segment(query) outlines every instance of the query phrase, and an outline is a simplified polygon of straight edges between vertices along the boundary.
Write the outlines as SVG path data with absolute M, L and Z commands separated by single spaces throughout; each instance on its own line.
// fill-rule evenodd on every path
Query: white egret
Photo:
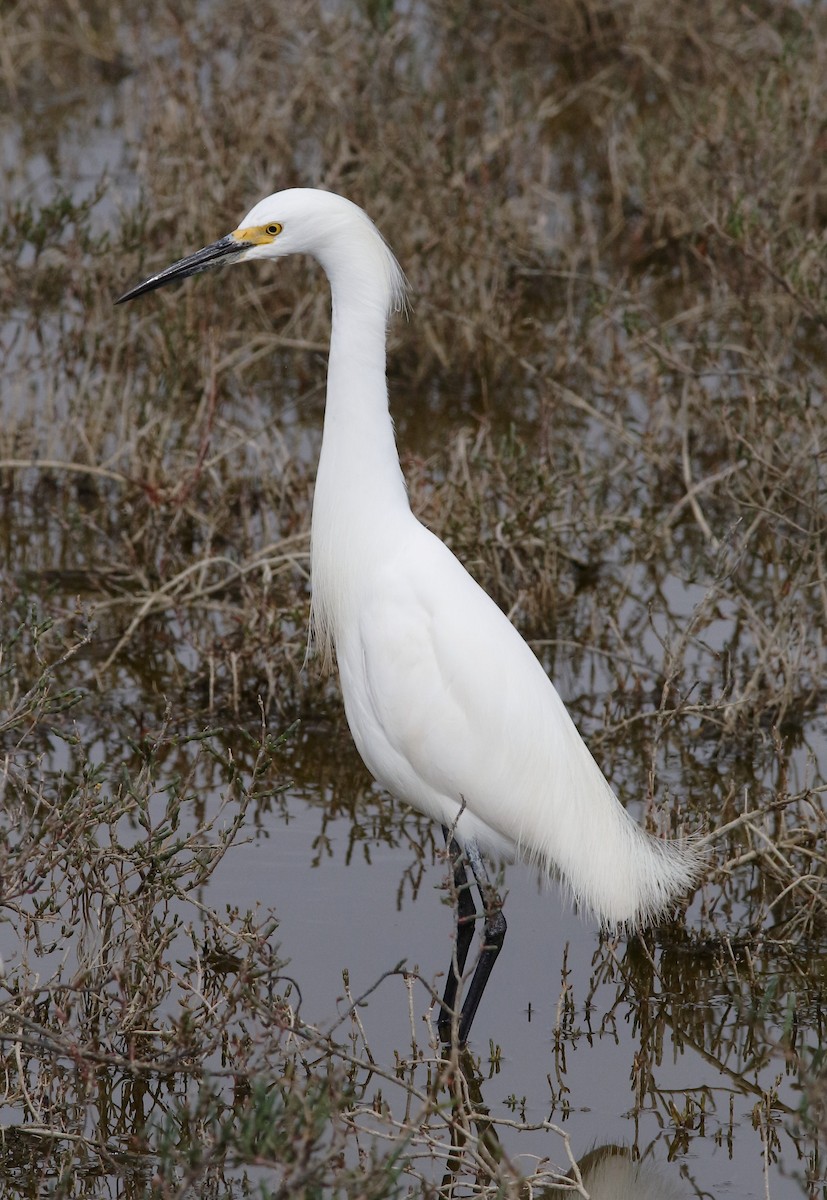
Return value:
M 404 280 L 394 256 L 363 210 L 338 195 L 311 189 L 292 189 L 266 197 L 250 211 L 235 231 L 146 280 L 120 298 L 119 303 L 217 265 L 309 253 L 325 270 L 332 291 L 332 320 L 324 430 L 315 491 L 311 528 L 312 628 L 317 649 L 328 663 L 335 652 L 349 727 L 364 764 L 384 788 L 441 824 L 449 842 L 458 890 L 457 939 L 438 1028 L 447 1041 L 477 914 L 464 871 L 469 865 L 484 903 L 484 943 L 457 1024 L 458 1041 L 463 1045 L 506 930 L 500 901 L 488 880 L 482 854 L 501 860 L 525 859 L 557 878 L 579 906 L 604 924 L 632 929 L 663 914 L 698 875 L 698 858 L 691 845 L 658 839 L 643 831 L 623 808 L 586 747 L 552 683 L 522 637 L 449 549 L 412 514 L 397 452 L 386 386 L 386 329 L 390 313 L 402 304 Z

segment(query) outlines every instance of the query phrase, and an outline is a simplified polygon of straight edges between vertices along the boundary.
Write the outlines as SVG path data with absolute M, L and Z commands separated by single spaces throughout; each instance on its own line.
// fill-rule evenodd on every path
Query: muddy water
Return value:
M 565 1160 L 560 1137 L 540 1124 L 552 1120 L 565 1130 L 578 1159 L 597 1146 L 619 1144 L 658 1168 L 662 1196 L 788 1197 L 821 1195 L 824 1184 L 823 1149 L 797 1115 L 803 1099 L 799 1065 L 791 1054 L 791 1028 L 812 1063 L 822 1038 L 823 946 L 771 942 L 747 933 L 758 883 L 746 866 L 735 887 L 722 892 L 712 880 L 696 896 L 685 920 L 690 936 L 670 930 L 655 951 L 658 976 L 641 948 L 608 942 L 570 912 L 553 887 L 546 891 L 526 868 L 507 872 L 509 935 L 475 1023 L 474 1050 L 479 1056 L 481 1098 L 492 1114 L 516 1122 L 499 1136 L 514 1165 L 528 1173 L 539 1159 Z M 373 1058 L 388 1065 L 415 1040 L 428 1045 L 428 987 L 447 966 L 452 920 L 443 891 L 444 867 L 427 824 L 374 789 L 350 744 L 334 691 L 322 699 L 294 684 L 295 699 L 277 717 L 281 727 L 300 719 L 273 768 L 283 788 L 275 801 L 252 810 L 246 839 L 233 847 L 198 897 L 213 910 L 271 908 L 278 921 L 277 940 L 301 1019 L 325 1029 L 336 1027 L 344 1006 L 344 970 L 353 996 L 371 992 L 359 1014 Z M 107 178 L 93 211 L 93 225 L 103 236 L 119 208 L 134 203 L 140 184 L 134 148 L 125 143 L 115 84 L 88 90 L 44 137 L 41 124 L 2 116 L 2 161 L 11 199 L 42 201 L 60 189 L 82 202 Z M 99 616 L 93 640 L 62 673 L 63 684 L 86 691 L 72 718 L 89 762 L 114 775 L 147 725 L 152 727 L 198 660 L 172 616 L 139 635 L 114 667 L 100 671 L 120 624 L 111 611 Z M 45 608 L 64 613 L 95 603 L 96 541 L 70 525 L 34 466 L 10 469 L 0 517 L 4 597 L 39 594 Z M 2 396 L 7 428 L 25 412 L 23 451 L 4 440 L 3 457 L 63 456 L 58 428 L 66 400 L 47 375 L 21 381 L 37 358 L 13 313 L 1 332 L 11 385 Z M 658 603 L 639 643 L 642 656 L 655 658 L 663 637 L 684 625 L 704 595 L 667 571 L 657 580 L 627 581 L 632 608 Z M 694 747 L 677 731 L 664 738 L 655 758 L 660 786 L 674 795 L 719 794 L 722 768 L 701 738 Z M 555 647 L 556 680 L 589 729 L 599 729 L 602 698 L 614 679 L 596 655 L 571 661 Z M 422 455 L 435 451 L 457 420 L 456 394 L 432 395 L 426 423 L 401 419 L 400 440 Z M 793 792 L 825 774 L 827 750 L 823 721 L 811 721 L 787 757 L 785 786 Z M 284 413 L 287 456 L 309 461 L 318 447 L 318 402 Z M 640 746 L 613 746 L 609 769 L 621 795 L 642 796 L 646 767 Z M 9 972 L 29 953 L 44 978 L 64 957 L 25 946 L 12 921 L 0 929 L 0 952 Z M 774 759 L 727 765 L 747 794 L 773 786 Z M 218 806 L 221 789 L 205 776 L 182 820 L 189 830 Z M 62 741 L 45 737 L 39 748 L 41 769 L 54 779 L 77 763 Z M 733 640 L 735 618 L 723 604 L 698 653 L 712 654 Z M 224 744 L 240 751 L 246 715 L 225 720 Z M 58 344 L 63 325 L 53 313 L 44 319 L 39 346 Z M 28 1120 L 24 1105 L 5 1105 L 0 1118 L 9 1127 Z M 531 426 L 531 401 L 523 413 L 512 396 L 510 416 Z M 411 986 L 392 970 L 402 961 L 419 977 Z M 8 606 L 3 617 L 7 637 L 20 613 Z M 285 380 L 292 394 L 305 394 L 306 379 Z M 413 1065 L 410 1078 L 424 1088 L 426 1068 Z M 146 1105 L 133 1113 L 136 1123 L 147 1120 Z M 634 799 L 629 807 L 642 818 L 644 805 Z M 267 419 L 250 403 L 253 423 Z M 113 293 L 122 280 L 113 265 Z

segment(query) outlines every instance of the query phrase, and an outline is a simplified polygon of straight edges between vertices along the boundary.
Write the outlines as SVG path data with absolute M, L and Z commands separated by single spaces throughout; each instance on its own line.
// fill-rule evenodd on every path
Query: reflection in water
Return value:
M 532 1180 L 532 1195 L 547 1200 L 576 1196 L 588 1196 L 590 1200 L 683 1200 L 687 1193 L 676 1180 L 669 1178 L 663 1168 L 650 1162 L 636 1160 L 631 1150 L 617 1145 L 603 1145 L 594 1148 L 576 1162 L 572 1156 L 569 1133 L 549 1125 L 549 1130 L 561 1135 L 571 1162 L 568 1172 L 542 1168 Z M 507 1160 L 488 1110 L 483 1102 L 481 1077 L 470 1054 L 463 1052 L 448 1074 L 446 1084 L 451 1096 L 451 1141 L 456 1151 L 449 1159 L 440 1191 L 443 1197 L 452 1197 L 461 1186 L 461 1172 L 470 1168 L 468 1162 L 463 1163 L 462 1151 L 468 1139 L 465 1133 L 473 1127 L 476 1135 L 473 1147 L 473 1157 L 477 1178 L 490 1172 L 490 1182 L 502 1181 L 502 1168 Z M 506 1177 L 514 1182 L 510 1168 Z M 545 1183 L 550 1175 L 555 1182 Z
M 582 1194 L 572 1190 L 573 1184 L 579 1183 L 592 1200 L 683 1200 L 687 1193 L 666 1177 L 661 1168 L 646 1162 L 634 1162 L 629 1151 L 618 1146 L 600 1146 L 588 1153 L 577 1165 L 580 1179 L 572 1171 L 569 1176 L 572 1184 L 539 1189 L 535 1194 L 539 1200 L 557 1200 L 564 1197 L 570 1200 L 573 1195 Z

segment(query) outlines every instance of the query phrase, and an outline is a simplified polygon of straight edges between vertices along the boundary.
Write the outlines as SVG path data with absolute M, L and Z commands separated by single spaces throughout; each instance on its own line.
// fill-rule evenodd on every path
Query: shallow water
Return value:
M 499 1129 L 500 1143 L 515 1168 L 529 1175 L 543 1159 L 566 1168 L 561 1137 L 541 1124 L 549 1120 L 566 1132 L 579 1160 L 597 1145 L 619 1145 L 658 1168 L 677 1196 L 813 1196 L 821 1148 L 797 1117 L 801 1102 L 800 1069 L 790 1051 L 818 1045 L 823 1024 L 824 945 L 744 937 L 749 906 L 730 902 L 718 940 L 688 941 L 668 930 L 646 950 L 602 939 L 526 868 L 511 866 L 506 874 L 508 936 L 476 1019 L 470 1051 L 477 1057 L 479 1099 L 493 1118 L 516 1123 Z M 270 939 L 285 965 L 276 969 L 271 986 L 288 998 L 298 1020 L 346 1038 L 356 1033 L 346 1013 L 353 998 L 368 995 L 359 1009 L 360 1032 L 377 1064 L 407 1063 L 396 1086 L 372 1077 L 367 1061 L 358 1076 L 358 1093 L 366 1108 L 375 1093 L 401 1121 L 410 1103 L 408 1088 L 428 1089 L 432 1010 L 425 983 L 438 990 L 450 949 L 452 915 L 444 894 L 445 863 L 435 857 L 429 825 L 376 791 L 366 777 L 340 724 L 321 724 L 310 734 L 295 733 L 274 769 L 298 782 L 248 816 L 242 836 L 194 899 L 218 913 L 271 910 L 279 922 Z M 6 921 L 0 934 L 0 950 L 10 979 L 26 955 L 45 983 L 94 958 L 102 912 L 94 899 L 87 920 L 49 953 L 41 954 Z M 90 1110 L 91 1132 L 124 1138 L 130 1118 L 137 1133 L 164 1114 L 164 1091 L 148 1079 L 140 1107 L 132 1111 L 117 1070 L 108 1085 L 121 1122 L 111 1129 L 101 1103 L 109 1091 L 101 1075 L 96 1109 Z M 208 769 L 191 776 L 198 804 L 185 811 L 182 830 L 199 827 L 222 799 Z M 706 884 L 686 915 L 687 927 L 710 928 L 701 908 L 720 902 L 715 884 Z M 115 722 L 91 753 L 116 774 L 112 742 L 120 736 Z M 155 1018 L 175 1017 L 180 995 L 173 989 Z M 192 939 L 181 932 L 169 953 L 184 962 Z M 3 1109 L 5 1124 L 27 1123 L 25 1110 L 11 1105 Z M 142 835 L 128 820 L 118 827 L 123 844 Z M 162 918 L 168 924 L 176 910 L 191 924 L 194 914 L 175 904 Z M 409 991 L 396 969 L 402 964 L 416 976 Z M 186 755 L 177 755 L 165 774 L 178 777 Z M 156 807 L 163 807 L 165 772 L 160 772 Z M 67 768 L 71 759 L 57 754 L 49 766 Z M 188 1093 L 186 1073 L 171 1092 Z
M 801 1118 L 804 1071 L 817 1070 L 823 1045 L 824 939 L 786 939 L 784 929 L 752 926 L 765 898 L 759 874 L 747 864 L 726 884 L 711 877 L 694 897 L 684 925 L 669 927 L 645 949 L 603 939 L 525 868 L 509 867 L 506 877 L 509 934 L 476 1019 L 473 1041 L 481 1102 L 497 1120 L 501 1147 L 525 1175 L 547 1158 L 568 1169 L 562 1138 L 542 1122 L 554 1122 L 567 1133 L 577 1160 L 599 1146 L 620 1145 L 659 1170 L 664 1195 L 789 1199 L 827 1195 L 822 1143 Z M 410 1105 L 408 1086 L 427 1090 L 432 1058 L 428 981 L 439 991 L 453 931 L 437 831 L 374 788 L 351 746 L 335 691 L 302 683 L 295 658 L 277 667 L 270 721 L 275 733 L 299 720 L 271 768 L 272 797 L 249 810 L 244 832 L 195 898 L 214 912 L 271 910 L 279 924 L 271 939 L 287 963 L 272 979 L 304 1022 L 355 1038 L 342 972 L 354 997 L 369 993 L 358 1015 L 373 1059 L 399 1074 L 398 1088 L 361 1070 L 358 1096 L 367 1110 L 379 1092 L 393 1119 Z M 206 700 L 197 706 L 186 682 L 195 675 L 204 691 L 205 655 L 183 604 L 142 627 L 112 665 L 106 664 L 132 608 L 96 610 L 91 640 L 60 672 L 61 684 L 86 693 L 72 717 L 81 757 L 61 720 L 59 738 L 42 722 L 30 755 L 55 793 L 83 768 L 102 771 L 102 796 L 135 767 L 135 748 L 170 708 L 177 728 L 193 733 L 213 718 Z M 138 510 L 105 484 L 71 499 L 34 465 L 7 470 L 0 502 L 4 641 L 35 606 L 79 626 L 106 590 L 117 596 L 108 554 Z M 113 79 L 90 87 L 56 87 L 46 135 L 42 106 L 0 114 L 0 160 L 10 203 L 46 202 L 65 191 L 79 203 L 93 196 L 92 227 L 102 239 L 137 202 L 148 149 L 130 142 L 139 121 L 129 110 L 140 84 Z M 714 828 L 714 797 L 736 812 L 767 792 L 800 792 L 827 772 L 827 722 L 809 712 L 802 727 L 776 741 L 768 730 L 762 755 L 748 762 L 689 713 L 647 747 L 647 728 L 608 737 L 601 762 L 639 820 L 649 811 L 649 774 L 655 771 L 658 797 L 684 797 L 690 825 L 699 811 Z M 634 563 L 619 573 L 626 597 L 618 611 L 619 629 L 636 634 L 622 689 L 606 648 L 569 634 L 566 618 L 535 644 L 583 728 L 600 742 L 602 726 L 659 706 L 663 646 L 679 636 L 706 602 L 711 581 L 692 576 L 690 536 L 675 539 L 673 563 Z M 120 387 L 129 370 L 129 352 L 110 369 L 80 355 L 76 376 L 48 368 L 83 331 L 70 304 L 26 295 L 3 311 L 3 460 L 71 455 L 75 413 L 82 411 L 94 371 Z M 279 350 L 279 377 L 232 397 L 223 419 L 246 430 L 233 485 L 315 460 L 319 441 L 321 359 L 314 348 L 293 352 Z M 399 438 L 418 473 L 459 424 L 485 406 L 495 428 L 515 423 L 530 440 L 539 421 L 536 394 L 497 399 L 432 384 L 420 412 L 399 388 Z M 99 1098 L 83 1120 L 102 1137 L 127 1141 L 165 1108 L 167 1092 L 187 1091 L 191 1077 L 130 1080 L 101 1068 Z M 46 987 L 93 955 L 100 915 L 91 901 L 86 926 L 65 930 L 58 947 L 39 949 L 13 911 L 0 928 L 0 953 L 10 982 L 28 958 Z M 716 613 L 693 635 L 682 668 L 710 684 L 710 666 L 727 652 L 754 666 L 741 614 L 721 592 Z M 221 771 L 201 762 L 189 779 L 181 829 L 192 833 L 218 808 L 227 786 Z M 247 765 L 244 733 L 257 730 L 256 706 L 244 701 L 237 714 L 223 708 L 216 743 Z M 261 544 L 285 531 L 254 495 L 243 525 Z M 158 767 L 157 807 L 189 765 L 185 746 Z M 587 452 L 603 458 L 615 451 L 611 426 L 594 420 L 583 427 Z M 35 265 L 47 284 L 61 251 L 36 262 L 5 248 L 10 277 Z M 31 1123 L 33 1110 L 18 1098 L 0 1108 L 4 1129 Z M 600 625 L 600 581 L 584 585 L 578 603 Z M 628 419 L 646 426 L 647 396 L 631 387 Z M 214 643 L 230 638 L 237 612 L 215 611 Z M 95 1175 L 95 1186 L 122 1195 L 122 1176 Z M 176 468 L 176 439 L 164 441 L 157 460 Z M 160 329 L 169 309 L 129 318 Z M 174 945 L 185 958 L 197 937 L 180 930 Z M 171 1019 L 181 998 L 173 990 L 157 1011 Z M 127 818 L 119 831 L 126 844 L 143 835 Z M 26 1189 L 10 1156 L 5 1168 L 10 1185 Z M 229 1194 L 247 1195 L 247 1182 L 230 1173 Z M 184 915 L 197 931 L 197 919 L 183 902 L 163 916 Z M 146 255 L 177 257 L 173 238 Z M 622 544 L 606 551 L 606 563 L 625 562 Z M 112 295 L 124 284 L 118 261 L 112 263 Z M 273 392 L 289 399 L 271 414 Z M 240 679 L 241 695 L 263 683 Z M 408 992 L 400 962 L 415 975 Z M 254 446 L 270 437 L 260 461 Z

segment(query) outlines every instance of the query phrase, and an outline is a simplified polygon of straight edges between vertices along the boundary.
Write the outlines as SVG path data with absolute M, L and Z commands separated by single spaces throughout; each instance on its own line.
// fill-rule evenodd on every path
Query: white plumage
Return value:
M 638 827 L 618 801 L 581 738 L 549 678 L 515 628 L 445 546 L 411 512 L 396 449 L 385 380 L 386 327 L 390 312 L 402 302 L 404 280 L 394 257 L 364 212 L 340 196 L 308 188 L 273 194 L 255 206 L 234 233 L 155 276 L 122 298 L 126 299 L 219 263 L 307 252 L 317 259 L 326 273 L 332 290 L 332 326 L 325 421 L 312 518 L 312 621 L 317 647 L 325 660 L 335 651 L 349 726 L 362 759 L 381 785 L 447 828 L 466 849 L 491 916 L 487 881 L 475 868 L 479 849 L 504 860 L 520 856 L 560 879 L 577 903 L 604 924 L 633 928 L 664 913 L 693 880 L 699 867 L 691 846 L 653 838 Z M 463 1009 L 462 1041 L 473 1018 Z

